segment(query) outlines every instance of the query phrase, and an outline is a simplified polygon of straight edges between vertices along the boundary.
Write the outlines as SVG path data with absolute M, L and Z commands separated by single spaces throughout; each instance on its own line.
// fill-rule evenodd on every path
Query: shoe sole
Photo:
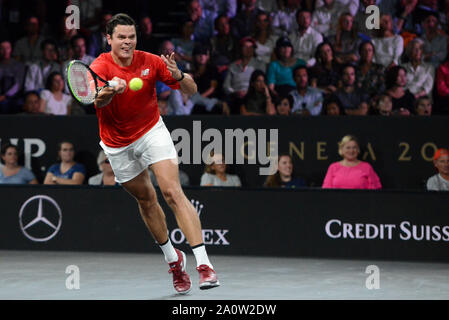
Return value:
M 200 290 L 206 290 L 214 288 L 220 286 L 220 284 L 218 280 L 215 282 L 205 282 L 199 286 Z
M 181 252 L 183 259 L 182 267 L 182 271 L 185 272 L 186 268 L 186 256 L 184 252 L 180 250 L 179 251 Z M 192 287 L 190 285 L 190 288 L 188 290 L 184 291 L 177 291 L 177 293 L 183 295 L 189 293 L 191 291 Z

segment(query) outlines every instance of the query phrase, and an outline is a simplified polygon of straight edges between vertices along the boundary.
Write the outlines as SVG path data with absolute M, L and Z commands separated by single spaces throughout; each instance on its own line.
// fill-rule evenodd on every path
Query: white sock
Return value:
M 170 263 L 178 261 L 178 256 L 169 238 L 166 243 L 161 245 L 159 245 L 164 254 L 165 258 L 166 263 Z
M 204 244 L 200 244 L 202 245 L 195 246 L 192 250 L 195 256 L 197 263 L 197 267 L 204 264 L 209 266 L 212 270 L 213 268 L 213 267 L 209 260 L 208 256 L 206 252 L 205 246 Z

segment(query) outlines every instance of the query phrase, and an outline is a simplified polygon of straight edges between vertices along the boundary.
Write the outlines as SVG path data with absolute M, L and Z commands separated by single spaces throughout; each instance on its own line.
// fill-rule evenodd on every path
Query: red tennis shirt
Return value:
M 116 64 L 113 59 L 110 52 L 101 54 L 89 67 L 102 78 L 106 80 L 111 80 L 116 76 L 124 80 L 128 83 L 133 78 L 138 77 L 143 80 L 143 88 L 137 91 L 133 91 L 127 86 L 126 90 L 121 94 L 116 94 L 108 106 L 100 108 L 95 107 L 99 121 L 99 128 L 100 138 L 106 146 L 117 148 L 126 146 L 137 140 L 147 132 L 158 122 L 160 116 L 157 103 L 156 88 L 156 81 L 158 80 L 163 82 L 171 88 L 176 90 L 180 88 L 179 83 L 171 76 L 171 72 L 167 69 L 166 65 L 160 57 L 156 55 L 135 49 L 131 65 L 126 67 L 122 67 Z

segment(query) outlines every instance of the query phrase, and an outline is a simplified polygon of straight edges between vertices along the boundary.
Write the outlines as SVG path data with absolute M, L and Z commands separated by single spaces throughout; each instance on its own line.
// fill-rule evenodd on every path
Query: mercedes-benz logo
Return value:
M 27 200 L 22 206 L 20 210 L 19 217 L 20 227 L 24 235 L 30 240 L 38 242 L 44 242 L 53 238 L 58 232 L 62 223 L 62 216 L 60 207 L 55 200 L 48 196 L 42 195 L 36 195 Z M 38 202 L 37 207 L 32 202 Z M 56 219 L 58 223 L 54 223 Z

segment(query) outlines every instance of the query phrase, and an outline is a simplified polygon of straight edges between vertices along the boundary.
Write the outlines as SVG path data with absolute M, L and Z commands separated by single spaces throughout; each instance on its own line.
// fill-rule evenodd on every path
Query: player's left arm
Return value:
M 173 78 L 179 82 L 180 86 L 180 91 L 189 95 L 194 95 L 197 91 L 197 86 L 195 82 L 192 77 L 188 74 L 182 72 L 177 66 L 176 62 L 174 58 L 174 52 L 170 56 L 166 55 L 167 56 L 161 55 L 162 59 L 166 65 L 168 70 L 170 71 Z

